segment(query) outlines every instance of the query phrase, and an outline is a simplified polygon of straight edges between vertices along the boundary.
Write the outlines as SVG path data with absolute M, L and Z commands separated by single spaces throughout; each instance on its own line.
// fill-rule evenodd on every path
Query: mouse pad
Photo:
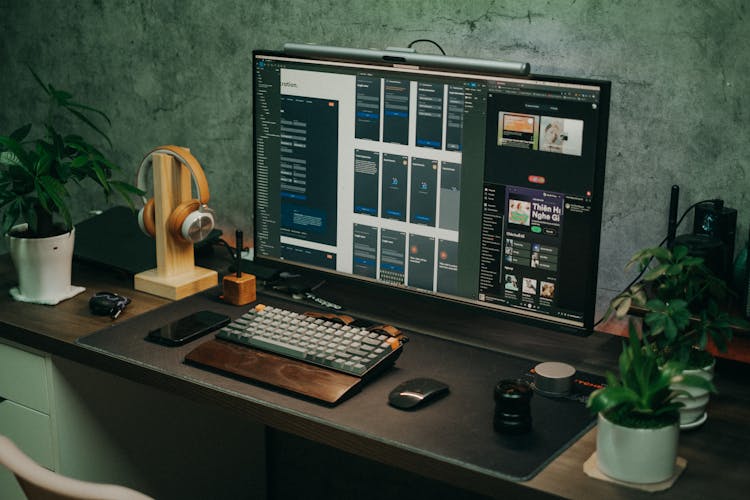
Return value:
M 184 363 L 185 356 L 198 346 L 211 341 L 211 335 L 177 348 L 162 347 L 143 340 L 149 329 L 197 310 L 210 309 L 236 318 L 245 309 L 220 303 L 208 291 L 169 304 L 155 311 L 124 321 L 76 341 L 102 353 L 176 377 L 214 387 L 222 393 L 232 393 L 239 399 L 248 398 L 261 405 L 269 405 L 276 409 L 361 436 L 377 436 L 378 441 L 392 444 L 400 449 L 454 463 L 488 475 L 516 481 L 528 480 L 595 425 L 595 418 L 585 406 L 587 394 L 604 382 L 602 378 L 578 371 L 576 375 L 575 390 L 566 398 L 552 398 L 534 394 L 531 401 L 532 428 L 529 433 L 517 435 L 500 434 L 493 429 L 494 409 L 493 389 L 498 380 L 523 378 L 531 380 L 536 361 L 457 343 L 412 332 L 407 333 L 410 339 L 395 365 L 367 383 L 354 395 L 333 408 L 263 385 L 233 378 Z M 429 377 L 446 383 L 451 387 L 448 395 L 416 411 L 406 411 L 391 407 L 387 401 L 390 390 L 404 382 L 417 377 Z M 288 302 L 261 294 L 262 303 L 298 311 L 309 310 L 309 306 Z M 571 338 L 572 345 L 580 340 Z

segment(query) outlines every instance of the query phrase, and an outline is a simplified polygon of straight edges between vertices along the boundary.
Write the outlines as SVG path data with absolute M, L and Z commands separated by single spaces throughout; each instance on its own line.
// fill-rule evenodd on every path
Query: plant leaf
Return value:
M 662 263 L 667 262 L 671 262 L 673 259 L 672 253 L 668 249 L 661 247 L 656 247 L 649 250 L 652 256 Z
M 39 156 L 35 165 L 35 172 L 34 177 L 42 176 L 48 174 L 51 169 L 51 165 L 53 160 L 54 154 L 54 150 L 50 151 L 51 147 L 49 148 L 41 148 Z M 45 146 L 49 146 L 50 145 L 44 142 Z
M 687 246 L 683 245 L 678 245 L 673 248 L 672 252 L 674 261 L 680 261 L 685 257 L 686 257 L 688 253 L 688 249 Z
M 603 389 L 599 389 L 593 392 L 588 399 L 587 405 L 593 413 L 604 412 L 614 407 L 629 403 L 633 403 L 638 400 L 638 396 L 630 389 L 623 387 L 611 387 L 609 386 Z
M 656 267 L 649 272 L 644 275 L 643 278 L 644 281 L 653 281 L 666 273 L 670 266 L 669 264 L 661 264 Z
M 18 160 L 18 165 L 28 169 L 30 166 L 29 162 L 29 158 L 22 144 L 18 141 L 12 138 L 13 137 L 0 136 L 0 143 L 7 152 L 11 152 Z
M 40 191 L 47 195 L 54 206 L 54 210 L 52 207 L 48 207 L 48 211 L 55 211 L 61 214 L 65 221 L 67 227 L 72 227 L 72 217 L 62 196 L 67 196 L 67 191 L 62 183 L 56 179 L 50 176 L 42 176 L 37 179 L 40 186 L 39 192 Z
M 68 111 L 69 111 L 80 120 L 86 124 L 99 134 L 106 140 L 110 147 L 112 147 L 112 143 L 108 136 L 98 127 L 85 115 L 78 111 L 74 109 L 67 107 Z
M 109 126 L 111 126 L 111 121 L 107 115 L 102 111 L 96 108 L 79 103 L 75 102 L 69 102 L 65 105 L 68 107 L 72 107 L 96 113 L 102 117 L 106 121 Z
M 92 162 L 91 165 L 92 174 L 90 174 L 104 189 L 106 195 L 111 191 L 105 174 L 103 170 L 100 165 L 96 162 Z
M 651 299 L 646 303 L 646 307 L 653 311 L 658 312 L 663 312 L 667 311 L 668 307 L 662 300 L 658 299 Z
M 0 152 L 0 164 L 13 167 L 21 167 L 23 166 L 19 158 L 13 152 L 9 151 Z
M 32 74 L 34 78 L 37 82 L 40 85 L 47 95 L 52 96 L 51 91 L 49 87 L 42 82 L 42 81 L 35 71 L 27 64 L 27 66 Z
M 108 181 L 112 187 L 119 190 L 124 193 L 135 195 L 139 197 L 145 195 L 145 191 L 138 188 L 137 187 L 125 182 L 117 180 Z
M 75 157 L 72 162 L 71 165 L 74 169 L 77 169 L 82 167 L 87 164 L 89 160 L 88 156 L 84 154 L 85 155 L 80 155 Z
M 704 259 L 700 257 L 694 257 L 690 256 L 682 260 L 682 264 L 687 267 L 691 267 L 698 266 L 702 265 L 704 263 Z
M 4 207 L 2 221 L 2 234 L 6 234 L 11 228 L 28 210 L 26 199 L 21 196 L 16 196 Z
M 71 162 L 64 161 L 66 162 L 56 162 L 55 167 L 55 171 L 59 180 L 64 183 L 70 178 L 71 174 Z
M 56 89 L 50 85 L 50 88 L 53 99 L 60 105 L 64 107 L 68 105 L 68 101 L 74 96 L 68 92 Z
M 678 410 L 685 405 L 680 402 L 672 402 L 674 403 L 667 404 L 661 407 L 654 410 L 652 415 L 657 416 L 662 415 L 674 412 Z
M 677 328 L 672 318 L 666 317 L 664 323 L 664 333 L 668 340 L 673 341 L 677 336 Z
M 133 210 L 135 210 L 135 205 L 132 198 L 134 196 L 139 197 L 145 194 L 145 192 L 127 183 L 120 181 L 116 181 L 112 180 L 114 181 L 110 181 L 110 186 L 125 199 L 129 207 Z
M 615 306 L 615 313 L 617 318 L 621 318 L 625 317 L 628 313 L 632 304 L 632 299 L 629 297 L 623 297 L 621 301 Z
M 689 387 L 699 388 L 707 390 L 713 393 L 717 392 L 716 388 L 712 382 L 700 375 L 686 374 L 682 373 L 673 377 L 671 380 L 671 384 L 682 384 Z
M 18 142 L 23 141 L 27 136 L 32 127 L 31 123 L 21 127 L 14 131 L 10 134 L 10 138 Z
M 676 276 L 683 272 L 682 271 L 684 266 L 680 263 L 676 263 L 678 264 L 673 264 L 669 266 L 666 272 L 667 276 Z

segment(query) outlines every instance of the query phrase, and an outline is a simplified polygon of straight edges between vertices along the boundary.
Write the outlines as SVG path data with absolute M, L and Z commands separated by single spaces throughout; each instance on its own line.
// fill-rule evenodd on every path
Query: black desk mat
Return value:
M 327 424 L 336 429 L 343 430 L 496 477 L 517 481 L 528 480 L 593 426 L 595 419 L 584 406 L 585 394 L 602 378 L 578 372 L 577 394 L 567 399 L 554 399 L 535 394 L 531 401 L 532 431 L 521 435 L 502 435 L 493 430 L 494 403 L 493 388 L 500 379 L 528 377 L 531 370 L 538 362 L 414 333 L 394 367 L 365 385 L 361 391 L 335 408 L 326 407 L 285 393 L 211 372 L 183 363 L 185 355 L 201 343 L 213 339 L 213 334 L 177 348 L 159 346 L 143 340 L 149 330 L 198 310 L 209 309 L 237 317 L 248 308 L 231 306 L 218 301 L 216 291 L 212 290 L 170 304 L 158 310 L 133 318 L 78 340 L 79 344 L 120 359 L 266 406 Z M 387 394 L 399 383 L 416 377 L 430 377 L 449 383 L 451 390 L 449 395 L 417 411 L 405 412 L 387 405 Z M 273 298 L 264 298 L 262 302 L 302 312 L 311 308 Z

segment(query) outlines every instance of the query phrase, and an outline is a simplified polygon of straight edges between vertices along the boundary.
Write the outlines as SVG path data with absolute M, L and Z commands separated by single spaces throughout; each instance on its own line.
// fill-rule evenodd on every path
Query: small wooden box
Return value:
M 256 277 L 251 274 L 242 273 L 239 278 L 234 274 L 223 277 L 223 298 L 225 301 L 235 305 L 246 305 L 256 300 Z

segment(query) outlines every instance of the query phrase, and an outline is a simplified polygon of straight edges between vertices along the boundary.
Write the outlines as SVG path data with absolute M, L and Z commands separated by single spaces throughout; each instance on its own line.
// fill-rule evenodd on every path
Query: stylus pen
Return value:
M 236 230 L 236 277 L 239 278 L 242 276 L 241 264 L 241 260 L 243 244 L 243 234 L 241 230 Z

